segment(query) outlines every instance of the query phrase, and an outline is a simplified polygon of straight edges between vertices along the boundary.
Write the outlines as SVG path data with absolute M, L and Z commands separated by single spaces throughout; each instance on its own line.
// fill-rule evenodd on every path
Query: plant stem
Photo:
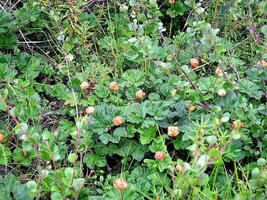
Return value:
M 236 161 L 234 161 L 234 168 L 236 179 L 237 184 L 238 188 L 238 191 L 241 192 L 241 190 L 239 182 L 238 174 L 236 165 Z
M 215 5 L 213 16 L 212 25 L 214 28 L 216 26 L 217 22 L 216 20 L 218 11 L 219 0 L 216 0 Z
M 123 193 L 121 189 L 120 192 L 120 199 L 123 200 Z
M 5 165 L 5 173 L 7 173 L 7 159 L 5 151 L 1 143 L 0 146 L 3 153 L 4 160 L 5 162 L 4 161 Z

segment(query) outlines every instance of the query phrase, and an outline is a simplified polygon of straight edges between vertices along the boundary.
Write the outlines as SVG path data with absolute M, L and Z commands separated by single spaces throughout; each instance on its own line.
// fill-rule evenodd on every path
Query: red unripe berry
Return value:
M 190 67 L 194 69 L 200 66 L 200 60 L 196 58 L 191 58 L 189 62 Z
M 157 152 L 156 152 L 154 156 L 155 160 L 159 160 L 160 161 L 164 160 L 165 155 L 164 152 L 159 151 Z
M 261 67 L 266 68 L 267 68 L 267 62 L 266 61 L 262 59 L 262 61 L 261 59 L 258 63 Z
M 85 112 L 90 115 L 94 113 L 94 107 L 92 106 L 90 106 L 86 108 Z
M 127 188 L 127 183 L 125 179 L 121 178 L 118 178 L 114 180 L 113 185 L 115 189 L 119 190 L 123 190 Z
M 114 125 L 116 126 L 120 126 L 123 122 L 123 118 L 120 116 L 116 116 L 116 117 L 112 119 L 114 120 L 112 120 Z
M 176 170 L 181 174 L 183 174 L 185 171 L 184 167 L 178 164 L 176 166 Z
M 119 88 L 119 84 L 115 81 L 111 82 L 109 85 L 109 89 L 115 91 L 117 91 Z
M 142 91 L 144 90 L 139 89 L 135 94 L 136 99 L 138 99 L 139 100 L 144 98 L 145 96 L 145 92 Z
M 89 82 L 85 81 L 80 84 L 80 88 L 83 90 L 88 90 L 90 86 Z
M 176 137 L 179 133 L 179 128 L 176 126 L 169 126 L 168 129 L 168 136 L 172 137 Z
M 243 128 L 243 123 L 239 120 L 235 120 L 234 122 L 233 120 L 232 127 L 234 129 L 239 129 Z
M 1 132 L 0 134 L 0 143 L 3 142 L 5 137 L 4 136 Z
M 225 89 L 219 89 L 217 95 L 218 93 L 218 96 L 224 97 L 227 93 Z
M 223 71 L 219 68 L 216 68 L 215 73 L 216 75 L 221 76 L 223 75 Z
M 197 106 L 191 105 L 187 107 L 188 111 L 192 112 L 193 111 L 197 108 L 195 107 Z

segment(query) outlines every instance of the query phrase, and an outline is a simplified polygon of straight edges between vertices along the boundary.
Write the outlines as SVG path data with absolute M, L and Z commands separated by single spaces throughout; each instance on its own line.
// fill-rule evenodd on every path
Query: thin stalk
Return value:
M 121 189 L 120 192 L 120 199 L 123 200 L 123 193 Z
M 5 164 L 5 173 L 7 173 L 7 159 L 5 151 L 2 144 L 0 144 L 1 149 L 3 153 L 4 160 Z
M 237 169 L 235 160 L 234 162 L 235 174 L 238 188 L 239 192 L 241 191 L 240 185 L 239 182 Z

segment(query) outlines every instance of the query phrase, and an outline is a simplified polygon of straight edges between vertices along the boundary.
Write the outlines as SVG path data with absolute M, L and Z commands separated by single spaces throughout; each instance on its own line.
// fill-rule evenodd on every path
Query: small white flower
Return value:
M 206 139 L 209 144 L 209 145 L 213 146 L 217 141 L 217 137 L 213 135 L 209 136 L 208 135 Z
M 177 91 L 178 90 L 174 89 L 171 91 L 171 95 L 174 96 L 175 96 Z
M 191 170 L 191 165 L 189 163 L 185 162 L 184 161 L 183 166 L 185 171 Z
M 49 170 L 44 169 L 44 170 L 41 171 L 42 176 L 48 176 L 49 174 Z
M 27 138 L 28 137 L 24 134 L 20 136 L 21 141 L 22 140 L 26 140 Z
M 136 18 L 136 14 L 134 10 L 133 9 L 130 15 L 132 18 Z
M 204 168 L 206 166 L 208 158 L 207 155 L 201 155 L 198 160 L 196 164 L 199 168 Z
M 120 12 L 124 12 L 128 11 L 128 6 L 124 5 L 121 5 L 119 6 Z
M 196 12 L 197 14 L 201 14 L 206 10 L 202 7 L 199 7 L 197 9 L 196 7 Z
M 65 37 L 63 33 L 61 33 L 57 36 L 57 40 L 60 41 L 64 41 Z
M 134 37 L 129 39 L 128 38 L 128 42 L 133 43 L 137 41 L 138 40 Z
M 74 58 L 74 56 L 72 54 L 68 54 L 66 57 L 66 58 L 70 63 Z

